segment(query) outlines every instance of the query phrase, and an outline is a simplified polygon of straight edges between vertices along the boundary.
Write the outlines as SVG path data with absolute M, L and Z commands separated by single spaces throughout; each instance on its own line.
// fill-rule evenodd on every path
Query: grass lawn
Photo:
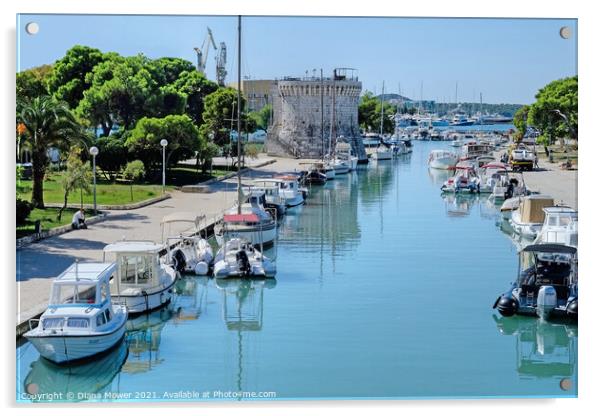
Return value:
M 74 209 L 67 209 L 63 211 L 61 221 L 58 221 L 57 217 L 59 210 L 58 208 L 48 208 L 44 209 L 33 209 L 25 223 L 16 227 L 16 238 L 20 238 L 33 233 L 34 231 L 34 226 L 36 219 L 41 221 L 42 230 L 48 230 L 63 225 L 70 224 L 73 215 L 76 210 Z
M 161 184 L 134 184 L 132 188 L 133 198 L 132 197 L 129 184 L 121 182 L 112 183 L 107 181 L 101 173 L 97 178 L 97 205 L 123 205 L 138 202 L 160 196 L 162 192 Z M 198 173 L 194 167 L 180 165 L 167 172 L 166 179 L 166 190 L 170 190 L 175 186 L 180 186 L 198 183 L 226 173 L 227 172 L 213 169 L 213 175 Z M 62 172 L 49 172 L 44 183 L 44 203 L 63 203 L 64 194 L 61 185 Z M 93 192 L 81 194 L 78 190 L 69 194 L 68 203 L 78 205 L 83 197 L 83 204 L 93 204 Z M 32 180 L 22 180 L 17 190 L 22 199 L 31 200 Z

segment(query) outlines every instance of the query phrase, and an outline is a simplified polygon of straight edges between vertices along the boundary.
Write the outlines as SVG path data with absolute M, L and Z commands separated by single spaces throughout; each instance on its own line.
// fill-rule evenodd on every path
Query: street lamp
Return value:
M 97 215 L 97 210 L 96 189 L 96 157 L 99 153 L 99 149 L 95 146 L 92 146 L 89 151 L 92 156 L 93 160 L 93 199 L 94 211 L 94 215 Z
M 164 193 L 165 187 L 165 181 L 166 183 L 165 174 L 165 149 L 168 144 L 168 142 L 166 139 L 162 139 L 160 142 L 160 144 L 162 147 L 163 166 L 162 177 L 162 193 Z

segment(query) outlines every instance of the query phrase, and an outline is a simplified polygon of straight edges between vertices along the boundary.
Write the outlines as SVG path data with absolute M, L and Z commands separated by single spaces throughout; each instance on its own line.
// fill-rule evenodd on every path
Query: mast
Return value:
M 323 75 L 323 71 L 321 67 L 320 72 L 320 89 L 321 95 L 320 93 L 321 111 L 321 154 L 323 160 L 324 158 L 324 94 Z
M 237 183 L 238 205 L 237 212 L 240 216 L 241 212 L 242 198 L 241 191 L 242 193 L 241 182 L 240 166 L 241 162 L 241 139 L 240 141 L 241 123 L 240 117 L 241 109 L 241 17 L 239 14 L 238 19 L 238 68 L 237 81 L 238 85 L 237 94 L 237 158 L 238 160 Z
M 335 85 L 336 73 L 336 69 L 333 70 L 332 93 L 332 100 L 331 117 L 330 136 L 329 141 L 328 152 L 329 156 L 331 155 L 332 151 L 332 144 L 335 133 Z
M 381 102 L 381 113 L 380 128 L 380 132 L 381 138 L 383 134 L 384 114 L 384 80 L 382 85 Z

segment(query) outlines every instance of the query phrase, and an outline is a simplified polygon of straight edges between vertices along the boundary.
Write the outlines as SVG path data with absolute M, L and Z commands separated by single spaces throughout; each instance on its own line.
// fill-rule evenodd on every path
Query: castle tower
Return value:
M 367 159 L 360 135 L 358 120 L 358 108 L 362 85 L 350 69 L 340 68 L 335 70 L 334 77 L 285 78 L 276 82 L 272 87 L 271 95 L 273 102 L 273 122 L 268 131 L 266 146 L 268 154 L 279 156 L 294 156 L 310 158 L 320 158 L 327 153 L 329 148 L 334 149 L 335 138 L 342 136 L 350 142 L 359 160 Z M 333 93 L 334 95 L 334 118 L 335 122 L 334 135 L 330 143 L 333 105 Z

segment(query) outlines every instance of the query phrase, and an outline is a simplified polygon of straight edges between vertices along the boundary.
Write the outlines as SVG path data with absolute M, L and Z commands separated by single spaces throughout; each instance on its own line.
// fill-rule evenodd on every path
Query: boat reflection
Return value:
M 97 400 L 94 396 L 111 391 L 111 384 L 123 365 L 128 355 L 128 344 L 125 339 L 105 354 L 80 364 L 70 365 L 57 365 L 41 357 L 31 364 L 31 368 L 24 382 L 24 392 L 40 395 L 44 393 L 50 394 L 61 393 L 65 401 L 71 402 L 78 401 Z
M 428 174 L 430 179 L 433 184 L 440 188 L 443 184 L 449 177 L 453 175 L 453 171 L 449 170 L 428 168 Z
M 442 193 L 441 196 L 444 201 L 445 207 L 445 211 L 447 216 L 453 218 L 458 218 L 465 217 L 469 215 L 472 208 L 478 201 L 478 195 L 466 194 Z
M 209 277 L 205 276 L 182 276 L 176 283 L 174 289 L 174 299 L 172 307 L 174 312 L 173 321 L 176 325 L 184 322 L 198 319 L 205 309 L 207 301 L 208 287 Z
M 237 365 L 236 384 L 239 391 L 243 391 L 243 372 L 244 368 L 243 361 L 244 356 L 243 335 L 244 332 L 254 332 L 261 331 L 263 326 L 263 294 L 264 288 L 273 289 L 277 283 L 275 279 L 263 279 L 259 280 L 243 279 L 215 279 L 216 286 L 222 293 L 222 317 L 228 331 L 236 331 Z
M 493 315 L 494 320 L 501 334 L 514 336 L 516 340 L 516 367 L 519 374 L 527 378 L 564 378 L 573 376 L 576 368 L 578 326 L 554 323 L 538 319 L 532 319 L 520 317 L 500 317 Z
M 161 309 L 128 321 L 126 335 L 129 346 L 129 356 L 122 369 L 123 372 L 132 374 L 143 373 L 149 371 L 164 361 L 160 356 L 161 332 L 168 321 L 173 318 L 174 312 L 172 307 L 169 305 Z

